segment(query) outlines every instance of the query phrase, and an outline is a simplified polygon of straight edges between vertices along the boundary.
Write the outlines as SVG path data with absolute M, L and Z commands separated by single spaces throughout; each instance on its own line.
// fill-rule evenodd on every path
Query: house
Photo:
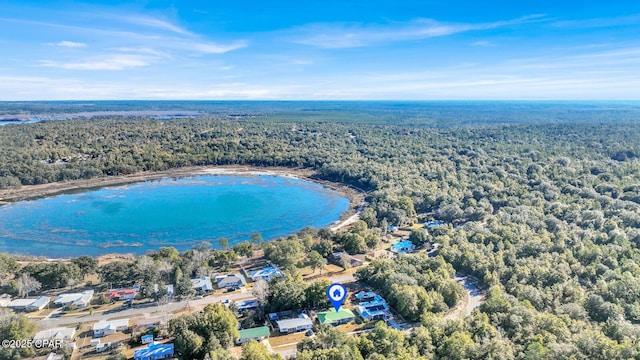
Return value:
M 252 340 L 257 341 L 261 341 L 266 338 L 270 337 L 270 332 L 269 327 L 265 326 L 261 326 L 263 327 L 259 327 L 248 329 L 243 329 L 239 331 L 240 335 L 238 341 L 235 343 L 238 345 L 245 343 Z
M 379 294 L 369 291 L 367 292 L 360 292 L 355 295 L 357 300 L 359 301 L 359 305 L 356 307 L 356 311 L 363 319 L 371 321 L 372 320 L 384 320 L 392 318 L 388 305 L 384 299 Z
M 369 321 L 376 320 L 385 320 L 392 317 L 389 311 L 389 308 L 387 304 L 382 298 L 371 301 L 365 302 L 360 303 L 356 308 L 356 312 L 364 319 Z
M 50 298 L 46 296 L 41 296 L 34 299 L 33 298 L 27 299 L 17 299 L 10 302 L 7 306 L 12 309 L 18 311 L 23 311 L 32 312 L 41 310 L 45 308 L 50 302 Z
M 370 260 L 379 259 L 389 258 L 390 256 L 389 251 L 385 249 L 381 249 L 377 250 L 368 250 L 365 254 L 366 258 Z
M 407 240 L 402 240 L 400 241 L 392 242 L 390 250 L 395 253 L 402 254 L 406 254 L 414 251 L 415 250 L 415 246 L 411 241 Z
M 118 289 L 109 291 L 104 293 L 105 296 L 112 300 L 133 300 L 137 294 L 138 290 L 134 288 L 130 288 L 132 289 Z
M 436 221 L 431 221 L 426 223 L 425 222 L 425 226 L 429 228 L 443 226 L 446 224 L 444 222 Z
M 339 311 L 329 310 L 322 312 L 317 313 L 316 317 L 318 322 L 321 324 L 330 324 L 334 326 L 345 324 L 351 322 L 355 320 L 355 314 L 349 309 L 345 309 L 341 308 Z
M 126 331 L 129 327 L 129 318 L 125 319 L 122 319 L 106 321 L 101 321 L 93 325 L 93 337 L 100 337 L 109 335 L 114 333 L 118 331 Z
M 163 344 L 158 342 L 153 342 L 146 347 L 148 348 L 139 349 L 134 351 L 134 360 L 155 360 L 162 359 L 173 358 L 174 354 L 174 343 Z
M 306 317 L 280 320 L 276 321 L 277 326 L 281 333 L 286 333 L 284 334 L 299 332 L 308 330 L 313 328 L 313 323 L 309 318 L 305 316 Z
M 210 277 L 204 276 L 203 276 L 199 278 L 191 279 L 192 285 L 193 288 L 197 291 L 210 292 L 214 290 L 213 287 Z
M 72 305 L 78 308 L 83 308 L 87 306 L 90 302 L 94 294 L 94 290 L 87 290 L 80 293 L 72 293 L 62 294 L 58 295 L 54 301 L 55 305 L 64 307 Z
M 150 329 L 154 327 L 158 327 L 164 324 L 165 324 L 165 316 L 158 316 L 154 317 L 144 318 L 136 321 L 136 326 L 140 327 L 144 329 Z
M 332 254 L 333 260 L 342 265 L 342 262 L 345 257 L 349 261 L 349 265 L 352 267 L 357 267 L 363 265 L 365 259 L 365 255 L 357 255 L 353 256 L 348 254 L 345 252 L 339 251 L 341 252 L 335 252 Z
M 255 282 L 259 280 L 264 280 L 268 282 L 277 277 L 282 277 L 283 275 L 281 271 L 274 265 L 270 265 L 260 270 L 254 271 L 250 273 L 251 280 Z
M 235 303 L 237 309 L 240 313 L 240 311 L 257 309 L 259 305 L 259 302 L 255 299 L 251 299 L 249 300 L 239 301 Z
M 166 285 L 166 295 L 170 298 L 171 298 L 175 295 L 174 286 L 175 285 L 170 284 L 168 285 Z
M 216 277 L 217 287 L 220 289 L 236 289 L 242 287 L 246 285 L 246 281 L 241 274 L 227 274 L 229 275 L 218 276 Z
M 45 330 L 40 331 L 36 333 L 33 339 L 34 341 L 51 340 L 65 340 L 67 341 L 72 339 L 76 332 L 75 328 L 57 327 L 58 328 L 53 328 Z
M 52 353 L 54 352 L 50 353 L 49 353 L 45 360 L 63 360 L 65 359 L 65 355 L 63 354 Z
M 11 296 L 8 294 L 3 294 L 1 295 L 0 296 L 0 307 L 7 307 L 11 301 Z

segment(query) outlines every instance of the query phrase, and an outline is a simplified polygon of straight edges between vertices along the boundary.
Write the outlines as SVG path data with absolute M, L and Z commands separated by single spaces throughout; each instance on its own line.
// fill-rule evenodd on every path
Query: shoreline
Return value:
M 353 218 L 358 215 L 364 204 L 365 194 L 347 185 L 314 178 L 316 172 L 309 169 L 277 167 L 265 167 L 229 165 L 203 166 L 178 168 L 160 171 L 139 172 L 134 174 L 95 178 L 91 179 L 23 186 L 17 189 L 0 189 L 0 206 L 7 205 L 18 201 L 38 199 L 62 194 L 149 181 L 177 177 L 187 177 L 207 175 L 246 175 L 257 176 L 264 175 L 286 177 L 313 182 L 334 190 L 349 200 L 349 209 L 340 216 L 339 220 L 327 226 L 332 229 L 345 227 L 353 222 Z M 16 253 L 8 253 L 29 261 L 66 261 L 71 258 L 49 258 Z M 108 253 L 97 256 L 91 256 L 97 259 L 119 257 L 123 256 L 130 257 L 132 253 Z

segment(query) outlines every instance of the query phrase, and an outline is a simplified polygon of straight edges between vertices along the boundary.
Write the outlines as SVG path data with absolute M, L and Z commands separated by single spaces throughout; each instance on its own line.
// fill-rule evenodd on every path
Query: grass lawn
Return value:
M 269 338 L 269 342 L 274 349 L 276 347 L 288 344 L 297 343 L 301 341 L 306 337 L 303 332 L 298 332 L 300 333 L 295 333 L 291 334 L 272 337 Z

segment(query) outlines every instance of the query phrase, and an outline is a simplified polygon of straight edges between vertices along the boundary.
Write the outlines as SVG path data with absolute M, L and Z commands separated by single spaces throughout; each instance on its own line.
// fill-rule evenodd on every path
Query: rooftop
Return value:
M 329 323 L 337 322 L 343 320 L 355 317 L 354 313 L 349 309 L 345 309 L 341 308 L 337 313 L 335 310 L 328 310 L 317 314 L 318 321 L 322 324 Z
M 10 307 L 27 307 L 29 306 L 38 307 L 46 305 L 50 300 L 50 298 L 46 296 L 41 296 L 37 298 L 17 299 L 16 299 L 10 302 L 7 306 Z
M 93 290 L 87 290 L 80 293 L 70 293 L 62 294 L 58 295 L 54 301 L 55 304 L 67 304 L 71 303 L 80 302 L 88 303 L 93 296 L 94 292 Z
M 128 327 L 129 325 L 129 319 L 127 318 L 125 319 L 121 319 L 105 321 L 101 321 L 93 325 L 93 329 L 94 331 L 99 330 L 116 329 L 120 327 Z
M 216 279 L 218 287 L 223 287 L 230 284 L 234 284 L 238 283 L 242 284 L 246 284 L 246 282 L 243 276 L 239 274 L 227 274 L 229 275 L 216 277 Z
M 62 340 L 67 339 L 71 339 L 75 334 L 75 328 L 57 327 L 58 328 L 53 328 L 45 330 L 40 331 L 36 333 L 33 339 L 36 340 L 51 340 L 58 339 Z
M 276 322 L 278 326 L 278 328 L 283 329 L 293 328 L 303 326 L 312 325 L 312 323 L 310 319 L 306 318 L 293 318 L 291 319 L 279 320 Z
M 391 245 L 391 249 L 390 250 L 397 253 L 404 253 L 411 252 L 415 247 L 411 241 L 407 240 L 400 240 L 402 241 L 397 241 L 392 243 Z
M 204 276 L 203 277 L 192 279 L 191 280 L 193 288 L 205 290 L 213 290 L 213 286 L 210 277 Z
M 134 351 L 134 358 L 137 359 L 156 358 L 160 358 L 164 356 L 172 356 L 174 353 L 174 343 L 163 344 L 158 342 L 153 342 L 155 343 L 149 344 L 147 348 L 139 349 Z
M 259 327 L 247 329 L 243 329 L 239 331 L 240 335 L 239 338 L 240 340 L 247 339 L 252 339 L 260 337 L 267 337 L 271 334 L 270 333 L 269 327 L 265 326 L 261 326 L 263 327 Z

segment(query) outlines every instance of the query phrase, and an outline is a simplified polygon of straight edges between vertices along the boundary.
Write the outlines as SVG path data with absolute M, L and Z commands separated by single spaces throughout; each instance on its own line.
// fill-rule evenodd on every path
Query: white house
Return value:
M 129 329 L 129 318 L 125 319 L 122 319 L 106 321 L 101 321 L 93 325 L 93 337 L 99 337 L 106 336 L 114 333 L 118 331 L 123 331 Z
M 308 330 L 313 328 L 313 324 L 311 320 L 307 317 L 301 318 L 295 318 L 276 321 L 277 326 L 281 333 L 292 333 L 304 331 Z
M 242 287 L 246 285 L 246 280 L 241 274 L 235 273 L 236 274 L 231 274 L 219 276 L 216 277 L 217 287 L 221 289 L 238 288 Z
M 17 299 L 10 302 L 7 306 L 8 307 L 14 310 L 21 311 L 25 311 L 32 312 L 41 310 L 45 308 L 50 302 L 50 298 L 46 296 L 42 296 L 37 298 L 23 299 Z
M 36 333 L 33 339 L 34 341 L 39 340 L 71 340 L 75 334 L 76 330 L 74 328 L 59 327 L 53 328 L 45 330 L 40 331 Z
M 213 286 L 210 278 L 206 276 L 204 276 L 200 278 L 191 279 L 192 285 L 193 288 L 197 291 L 214 291 Z
M 79 308 L 83 308 L 87 306 L 91 301 L 94 294 L 94 290 L 87 290 L 80 293 L 72 293 L 62 294 L 58 295 L 54 301 L 55 306 L 56 305 L 65 307 L 71 305 Z

